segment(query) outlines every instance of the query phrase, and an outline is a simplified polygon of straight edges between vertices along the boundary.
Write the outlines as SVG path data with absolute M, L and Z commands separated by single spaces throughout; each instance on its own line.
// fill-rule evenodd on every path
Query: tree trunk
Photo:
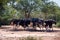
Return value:
M 25 13 L 25 18 L 30 18 L 30 13 L 26 12 Z
M 45 18 L 43 19 L 47 20 L 47 13 L 45 13 Z

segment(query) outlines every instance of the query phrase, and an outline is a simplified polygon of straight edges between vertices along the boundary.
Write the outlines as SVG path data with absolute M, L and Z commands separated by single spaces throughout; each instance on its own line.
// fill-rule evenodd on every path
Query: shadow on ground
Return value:
M 60 32 L 60 30 L 56 29 L 58 30 L 53 29 L 55 30 L 41 30 L 29 29 L 9 29 L 11 27 L 0 27 L 0 29 L 8 29 L 9 32 L 10 31 L 17 31 L 15 32 L 20 31 L 24 31 L 35 32 Z
M 13 29 L 8 31 L 24 31 L 35 32 L 60 32 L 60 30 L 40 30 L 28 29 L 23 30 L 25 29 Z
M 0 27 L 0 29 L 7 29 L 11 27 L 9 27 Z

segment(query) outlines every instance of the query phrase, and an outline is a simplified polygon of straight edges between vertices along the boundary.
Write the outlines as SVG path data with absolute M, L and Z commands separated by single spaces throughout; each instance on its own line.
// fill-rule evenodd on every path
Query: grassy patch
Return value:
M 18 39 L 20 40 L 42 40 L 41 37 L 33 37 L 27 36 L 29 37 L 22 37 Z

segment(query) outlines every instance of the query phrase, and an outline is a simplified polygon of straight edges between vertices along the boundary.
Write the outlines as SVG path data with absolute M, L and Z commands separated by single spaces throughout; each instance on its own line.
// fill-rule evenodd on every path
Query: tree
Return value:
M 56 10 L 56 6 L 57 6 L 55 2 L 47 0 L 42 0 L 43 4 L 42 5 L 41 11 L 45 14 L 45 19 L 49 18 L 48 17 L 48 14 L 55 14 Z
M 25 18 L 29 18 L 30 17 L 30 13 L 34 11 L 40 10 L 41 0 L 20 0 L 19 3 L 18 1 L 16 5 L 14 5 L 14 9 L 15 7 L 17 10 L 21 10 L 24 14 L 25 12 Z
M 0 0 L 0 17 L 3 12 L 4 10 L 4 4 L 6 4 L 8 0 Z
M 5 10 L 4 6 L 7 2 L 9 0 L 0 0 L 0 27 L 1 25 L 1 18 Z

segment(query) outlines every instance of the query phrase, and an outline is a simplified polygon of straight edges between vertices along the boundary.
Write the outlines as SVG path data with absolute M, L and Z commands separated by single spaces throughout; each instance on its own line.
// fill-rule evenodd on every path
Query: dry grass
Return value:
M 28 37 L 19 38 L 19 40 L 42 40 L 41 37 L 32 37 L 28 36 Z

